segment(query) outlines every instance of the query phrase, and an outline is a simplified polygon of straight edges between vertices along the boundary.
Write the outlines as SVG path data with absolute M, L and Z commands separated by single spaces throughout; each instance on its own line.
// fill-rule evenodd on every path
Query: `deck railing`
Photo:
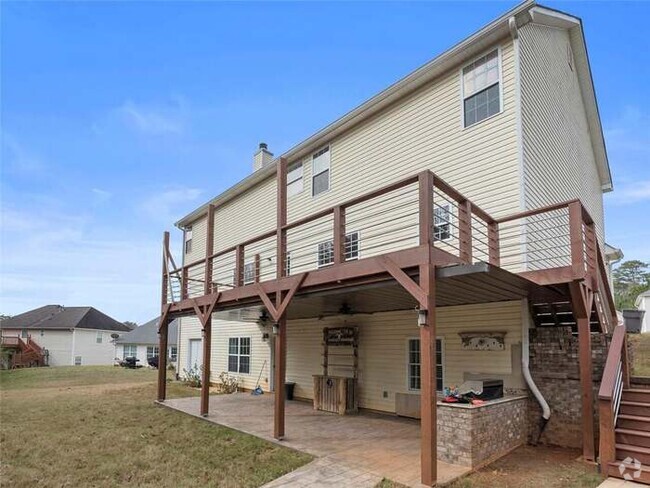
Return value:
M 467 263 L 485 262 L 512 271 L 540 279 L 540 271 L 553 270 L 569 280 L 590 277 L 594 287 L 603 290 L 596 300 L 599 313 L 611 322 L 613 307 L 593 221 L 578 199 L 495 219 L 430 171 L 425 171 L 307 216 L 299 218 L 233 246 L 213 252 L 213 235 L 214 207 L 209 207 L 206 256 L 177 268 L 169 250 L 168 234 L 165 239 L 163 270 L 163 303 L 175 302 L 254 283 L 269 281 L 279 277 L 278 269 L 285 276 L 418 246 L 422 241 L 420 215 L 428 206 L 433 223 L 432 245 L 449 256 L 450 262 Z
M 607 465 L 616 459 L 616 449 L 615 430 L 623 389 L 629 387 L 629 376 L 627 356 L 627 348 L 626 331 L 624 325 L 617 325 L 614 330 L 606 361 L 598 396 L 600 433 L 600 462 L 606 473 Z

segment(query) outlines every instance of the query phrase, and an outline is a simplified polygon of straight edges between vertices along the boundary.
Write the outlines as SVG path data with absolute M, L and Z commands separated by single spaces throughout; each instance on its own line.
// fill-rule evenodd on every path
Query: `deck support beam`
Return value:
M 595 461 L 594 416 L 593 381 L 593 372 L 591 338 L 590 317 L 593 304 L 593 292 L 582 280 L 569 283 L 573 311 L 576 318 L 578 329 L 579 365 L 581 389 L 582 411 L 583 453 L 583 460 L 590 462 Z

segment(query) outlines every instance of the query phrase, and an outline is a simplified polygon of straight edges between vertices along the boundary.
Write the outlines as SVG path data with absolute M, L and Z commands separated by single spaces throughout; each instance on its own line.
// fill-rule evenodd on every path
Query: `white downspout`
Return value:
M 542 409 L 542 417 L 545 423 L 548 421 L 551 415 L 550 407 L 535 383 L 530 372 L 529 365 L 529 327 L 530 323 L 528 305 L 527 299 L 522 299 L 522 372 L 527 385 L 533 394 Z

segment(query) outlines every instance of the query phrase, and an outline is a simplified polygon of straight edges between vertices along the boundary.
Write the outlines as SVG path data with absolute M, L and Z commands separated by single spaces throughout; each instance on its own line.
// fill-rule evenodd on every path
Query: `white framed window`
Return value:
M 433 237 L 434 241 L 442 241 L 450 239 L 452 236 L 452 224 L 451 226 L 452 219 L 451 206 L 448 204 L 434 206 L 434 216 Z
M 229 337 L 228 362 L 228 372 L 244 374 L 250 374 L 251 349 L 251 337 Z
M 312 161 L 312 196 L 314 197 L 330 189 L 330 157 L 329 146 L 328 146 L 313 154 Z
M 302 162 L 291 165 L 288 169 L 287 174 L 287 196 L 297 195 L 303 191 L 303 166 Z
M 468 127 L 501 112 L 502 108 L 501 77 L 500 49 L 495 49 L 464 67 L 461 72 L 461 83 L 463 123 L 464 127 Z
M 21 332 L 21 338 L 23 339 L 27 339 L 29 337 L 28 330 L 26 329 L 22 329 Z
M 102 344 L 103 342 L 103 332 L 101 331 L 97 331 L 96 336 L 96 343 L 98 344 Z
M 82 356 L 75 356 L 74 361 L 74 365 L 77 366 L 82 365 Z
M 137 357 L 137 345 L 133 344 L 125 344 L 123 347 L 123 359 L 125 359 L 129 357 Z
M 147 359 L 150 359 L 159 356 L 159 347 L 157 346 L 147 346 Z
M 184 249 L 186 254 L 191 252 L 192 250 L 192 237 L 193 233 L 191 225 L 185 229 L 184 239 L 185 239 L 184 245 Z
M 421 389 L 421 367 L 420 338 L 408 338 L 407 361 L 407 385 L 409 390 L 418 391 Z M 436 368 L 435 372 L 436 378 L 436 391 L 442 391 L 444 387 L 444 359 L 443 342 L 441 338 L 436 338 Z
M 251 262 L 244 265 L 243 276 L 243 284 L 246 285 L 251 284 L 255 282 L 255 262 Z
M 172 362 L 176 362 L 177 360 L 177 347 L 175 346 L 171 346 L 169 349 L 169 357 Z
M 333 240 L 329 240 L 318 244 L 318 267 L 322 267 L 330 265 L 334 263 L 334 247 Z M 359 231 L 347 233 L 345 239 L 345 261 L 359 259 Z

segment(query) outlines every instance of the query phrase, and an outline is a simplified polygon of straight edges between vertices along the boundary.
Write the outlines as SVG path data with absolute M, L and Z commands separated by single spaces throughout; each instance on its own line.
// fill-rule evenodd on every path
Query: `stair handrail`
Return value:
M 599 413 L 600 447 L 599 454 L 602 473 L 606 472 L 609 464 L 616 460 L 616 448 L 615 431 L 623 389 L 629 388 L 629 375 L 626 332 L 625 325 L 616 325 L 614 330 L 608 352 L 598 395 Z

